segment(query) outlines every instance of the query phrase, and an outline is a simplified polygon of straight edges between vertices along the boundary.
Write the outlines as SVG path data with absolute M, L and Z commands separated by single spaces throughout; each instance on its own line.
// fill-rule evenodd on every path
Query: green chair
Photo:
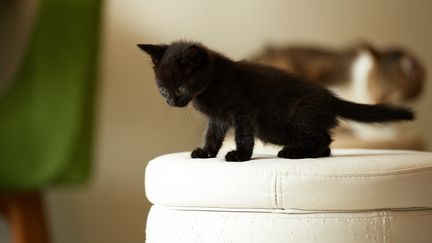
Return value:
M 25 242 L 40 243 L 49 241 L 47 235 L 40 231 L 44 231 L 42 206 L 39 193 L 46 188 L 59 185 L 83 183 L 89 179 L 91 168 L 92 131 L 96 82 L 96 61 L 99 31 L 101 0 L 39 0 L 37 11 L 28 46 L 17 74 L 7 90 L 0 95 L 0 210 L 9 218 L 14 242 Z M 31 217 L 25 214 L 34 212 Z M 36 224 L 40 229 L 36 230 Z

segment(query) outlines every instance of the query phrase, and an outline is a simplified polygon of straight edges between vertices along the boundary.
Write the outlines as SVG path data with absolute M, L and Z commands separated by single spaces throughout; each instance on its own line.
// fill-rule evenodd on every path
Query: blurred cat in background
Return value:
M 375 45 L 363 42 L 338 50 L 312 45 L 289 45 L 280 47 L 269 46 L 260 53 L 252 58 L 253 61 L 277 67 L 297 74 L 309 80 L 325 85 L 342 98 L 356 102 L 369 104 L 386 103 L 401 105 L 414 102 L 420 95 L 423 88 L 426 74 L 425 69 L 417 57 L 407 50 L 400 47 L 388 47 Z M 401 128 L 396 125 L 388 125 L 376 128 L 365 126 L 360 124 L 346 123 L 343 127 L 355 137 L 366 140 L 388 140 L 397 138 L 401 132 Z M 405 148 L 420 149 L 421 145 L 402 145 L 397 148 Z M 386 145 L 377 147 L 390 147 Z

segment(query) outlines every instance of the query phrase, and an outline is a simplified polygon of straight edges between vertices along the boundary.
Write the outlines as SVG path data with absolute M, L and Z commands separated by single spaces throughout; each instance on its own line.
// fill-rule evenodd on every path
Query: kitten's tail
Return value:
M 347 119 L 365 123 L 384 122 L 388 122 L 406 120 L 414 120 L 415 116 L 413 111 L 407 108 L 383 104 L 367 105 L 369 104 L 361 104 L 339 99 L 336 98 L 335 105 L 336 109 L 336 113 L 340 116 Z

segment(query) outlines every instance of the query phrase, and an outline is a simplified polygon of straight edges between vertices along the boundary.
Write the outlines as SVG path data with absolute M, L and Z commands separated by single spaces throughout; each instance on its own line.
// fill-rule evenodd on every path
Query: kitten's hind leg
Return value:
M 330 156 L 331 152 L 329 146 L 331 142 L 331 137 L 326 133 L 325 135 L 300 141 L 297 146 L 286 146 L 278 153 L 278 157 L 292 159 L 311 158 L 326 157 Z

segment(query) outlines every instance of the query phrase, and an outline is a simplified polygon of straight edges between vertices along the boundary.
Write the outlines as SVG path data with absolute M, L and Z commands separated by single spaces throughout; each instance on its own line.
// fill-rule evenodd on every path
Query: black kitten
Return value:
M 167 45 L 151 45 L 139 44 L 138 46 L 152 57 L 157 84 L 160 92 L 170 106 L 185 107 L 191 100 L 194 107 L 209 117 L 206 139 L 204 147 L 195 149 L 191 154 L 192 158 L 210 158 L 216 156 L 221 146 L 228 129 L 233 126 L 235 131 L 236 150 L 227 153 L 225 157 L 227 161 L 245 161 L 251 158 L 254 145 L 254 136 L 265 142 L 285 146 L 278 154 L 279 157 L 296 159 L 301 158 L 312 158 L 330 156 L 330 150 L 329 146 L 332 140 L 329 134 L 329 130 L 337 125 L 337 117 L 339 117 L 366 123 L 395 121 L 400 120 L 411 120 L 415 117 L 410 110 L 403 108 L 386 105 L 372 105 L 358 104 L 339 99 L 326 89 L 314 83 L 305 81 L 285 71 L 271 67 L 244 61 L 234 61 L 197 43 L 180 41 Z

